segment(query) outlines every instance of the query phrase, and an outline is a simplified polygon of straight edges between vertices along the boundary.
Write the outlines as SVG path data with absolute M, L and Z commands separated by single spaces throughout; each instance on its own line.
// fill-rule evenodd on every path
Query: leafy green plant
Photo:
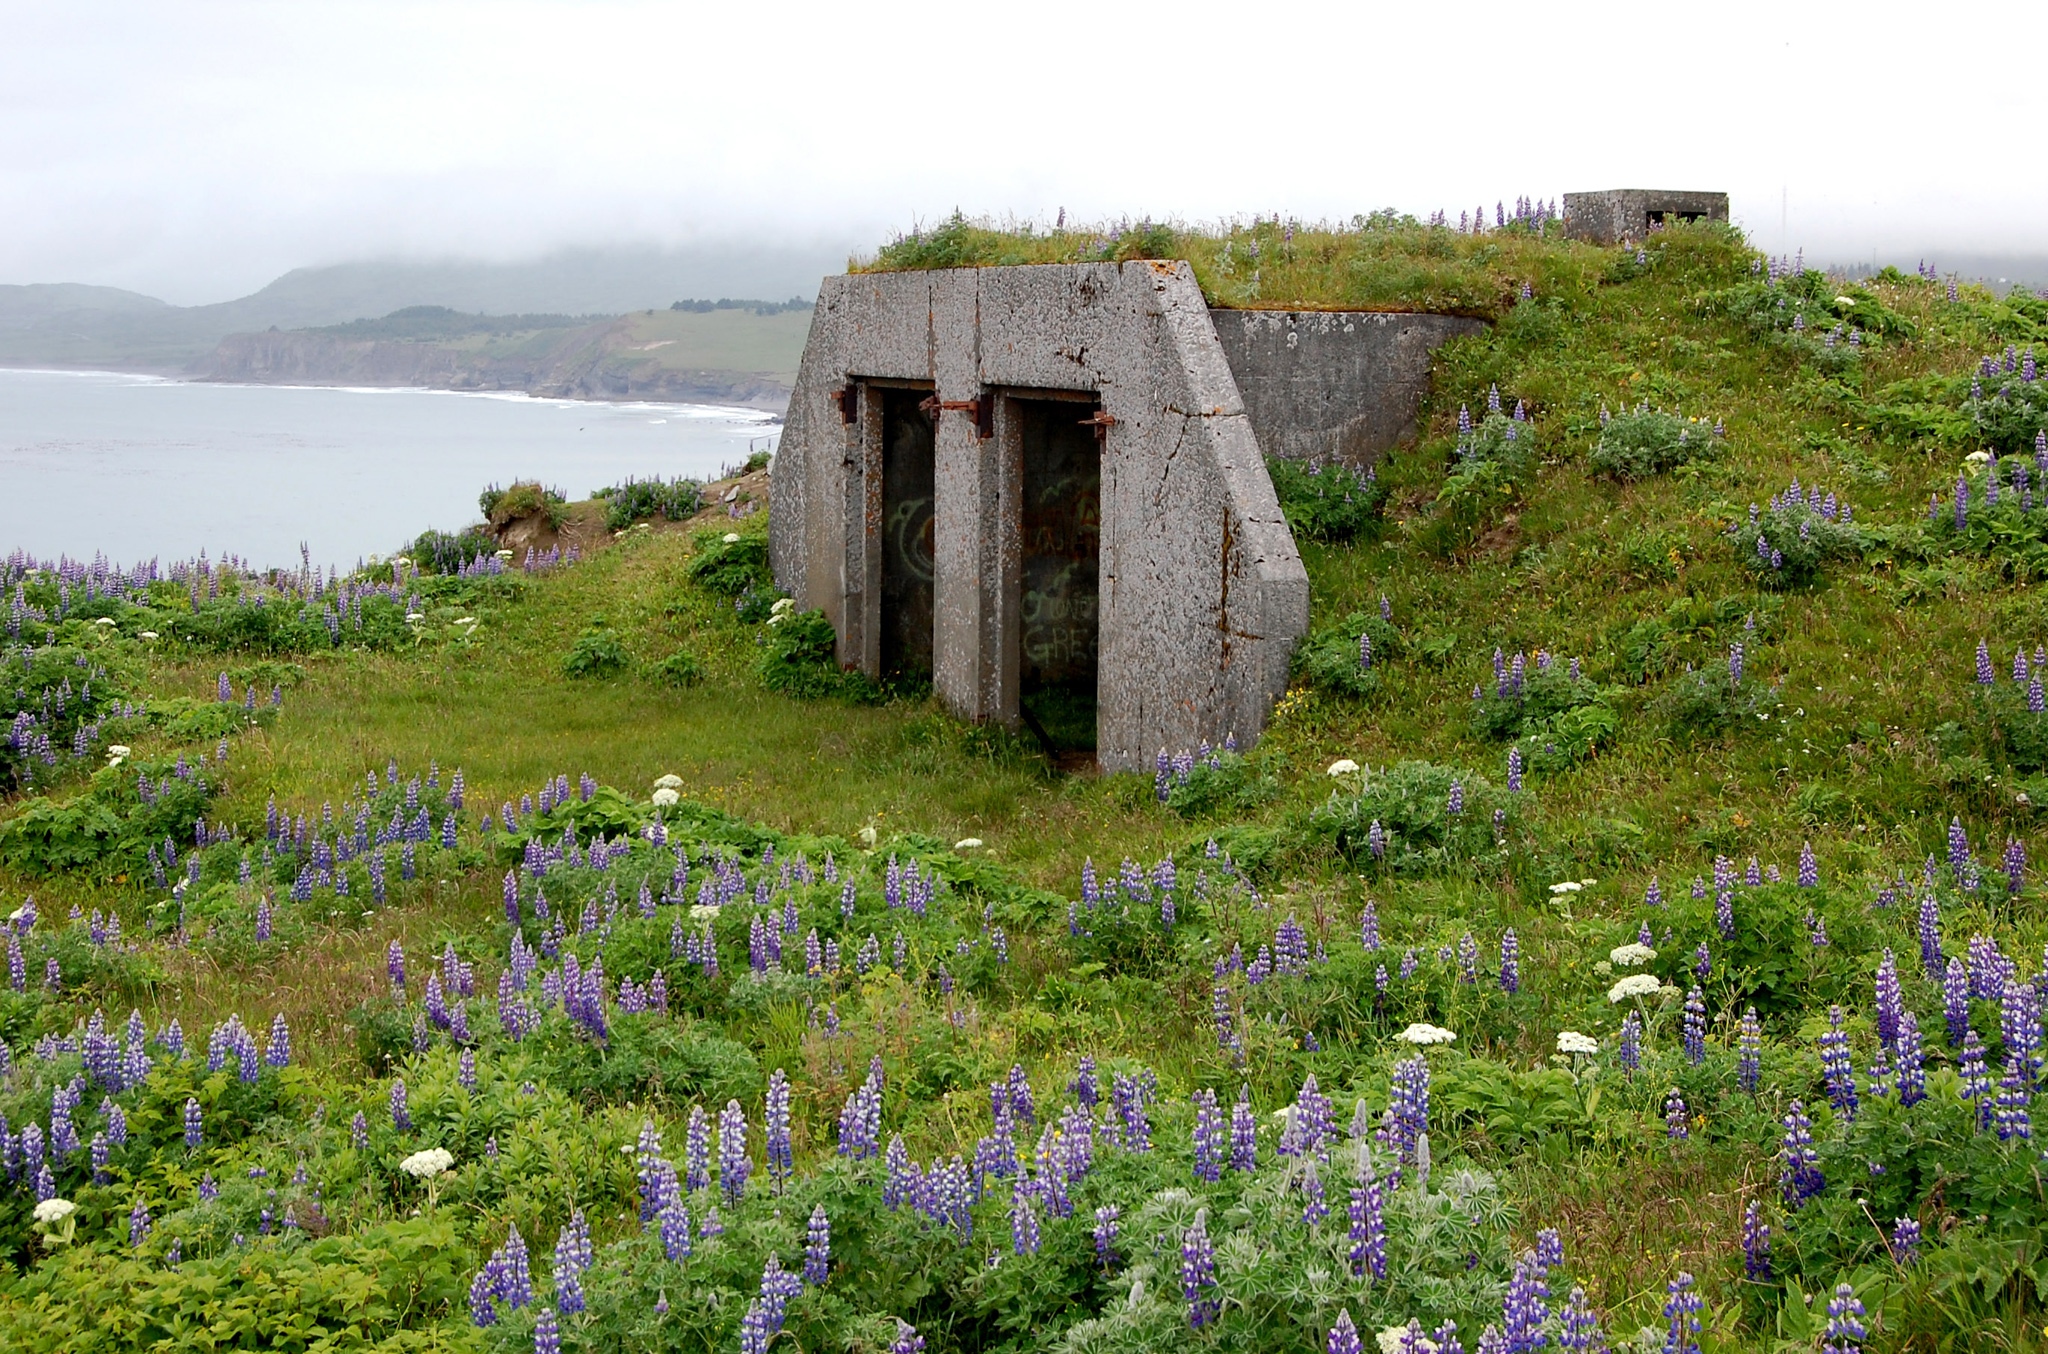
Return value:
M 799 612 L 792 607 L 770 616 L 764 632 L 759 669 L 763 684 L 770 690 L 799 699 L 812 700 L 835 696 L 859 703 L 880 701 L 884 693 L 875 683 L 859 672 L 842 670 L 836 657 L 836 634 L 822 610 Z
M 701 485 L 697 481 L 683 478 L 666 481 L 658 479 L 640 480 L 629 478 L 624 482 L 599 491 L 595 496 L 605 502 L 607 528 L 614 531 L 621 530 L 640 520 L 658 517 L 671 521 L 681 520 L 694 514 L 702 505 Z
M 706 590 L 722 596 L 738 597 L 755 588 L 770 586 L 767 555 L 767 537 L 759 532 L 724 532 L 708 531 L 698 534 L 695 553 L 687 570 L 691 579 Z
M 1228 748 L 1204 748 L 1186 757 L 1184 765 L 1176 765 L 1167 772 L 1167 788 L 1163 800 L 1167 807 L 1186 819 L 1249 811 L 1274 798 L 1278 792 L 1277 779 L 1240 753 Z
M 1720 425 L 1648 408 L 1646 404 L 1616 415 L 1603 415 L 1602 429 L 1588 459 L 1593 472 L 1623 481 L 1638 480 L 1720 454 L 1722 434 Z
M 1409 874 L 1439 873 L 1500 859 L 1508 835 L 1519 820 L 1524 795 L 1497 788 L 1489 779 L 1469 769 L 1415 760 L 1354 772 L 1309 816 L 1310 831 L 1355 862 L 1390 873 Z
M 608 678 L 624 672 L 631 664 L 630 655 L 602 615 L 592 617 L 584 632 L 576 639 L 563 663 L 564 674 L 573 678 Z
M 485 526 L 472 526 L 457 534 L 431 530 L 422 533 L 402 551 L 421 570 L 437 574 L 454 574 L 481 558 L 490 556 L 499 548 L 496 536 Z
M 701 683 L 706 675 L 703 663 L 688 650 L 679 650 L 654 665 L 652 672 L 655 677 L 666 684 L 677 687 L 692 687 Z
M 189 767 L 182 757 L 175 763 L 153 762 L 105 768 L 95 773 L 86 789 L 61 802 L 38 795 L 0 822 L 0 860 L 29 875 L 48 875 L 68 871 L 88 871 L 103 878 L 141 868 L 150 850 L 160 841 L 190 842 L 193 823 L 202 817 L 220 788 L 218 779 L 203 768 Z
M 1308 463 L 1269 456 L 1266 463 L 1282 510 L 1293 533 L 1301 539 L 1337 543 L 1348 542 L 1377 529 L 1388 493 L 1370 466 L 1362 473 L 1342 462 Z
M 1726 664 L 1709 664 L 1680 674 L 1652 703 L 1652 712 L 1660 718 L 1673 737 L 1683 739 L 1711 738 L 1742 729 L 1760 729 L 1783 712 L 1778 688 L 1747 679 L 1738 647 Z
M 1372 695 L 1382 682 L 1382 665 L 1400 655 L 1406 646 L 1401 632 L 1387 619 L 1355 611 L 1337 623 L 1316 630 L 1298 647 L 1291 661 L 1296 675 L 1319 690 L 1360 698 Z
M 479 496 L 479 509 L 492 527 L 501 530 L 516 521 L 534 517 L 545 517 L 551 529 L 558 529 L 566 519 L 567 498 L 559 489 L 545 487 L 536 481 L 516 481 L 510 486 L 502 489 L 495 485 L 489 487 Z
M 1796 479 L 1785 493 L 1772 496 L 1768 510 L 1760 513 L 1753 504 L 1747 524 L 1738 521 L 1729 528 L 1728 536 L 1740 563 L 1764 587 L 1776 590 L 1803 588 L 1818 582 L 1828 563 L 1858 557 L 1870 543 L 1870 536 L 1851 523 L 1849 506 L 1817 487 L 1803 496 Z

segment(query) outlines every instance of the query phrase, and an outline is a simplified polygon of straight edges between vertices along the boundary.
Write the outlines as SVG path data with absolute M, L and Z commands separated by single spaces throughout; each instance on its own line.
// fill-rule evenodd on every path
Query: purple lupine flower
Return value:
M 1909 1268 L 1917 1262 L 1922 1238 L 1922 1229 L 1918 1220 L 1902 1217 L 1895 1220 L 1891 1237 L 1887 1241 L 1888 1249 L 1895 1263 L 1901 1268 Z
M 1232 1109 L 1230 1128 L 1230 1150 L 1229 1165 L 1231 1170 L 1249 1173 L 1256 1171 L 1257 1158 L 1256 1121 L 1251 1105 L 1249 1084 L 1241 1086 L 1240 1094 Z
M 1819 1042 L 1824 1079 L 1830 1100 L 1837 1112 L 1847 1119 L 1855 1118 L 1858 1107 L 1848 1036 L 1843 1027 L 1843 1012 L 1839 1006 L 1831 1006 L 1829 1013 L 1830 1029 L 1821 1035 Z
M 1561 1328 L 1557 1337 L 1559 1349 L 1566 1354 L 1604 1354 L 1608 1347 L 1600 1328 L 1599 1322 L 1582 1287 L 1574 1286 L 1558 1315 Z
M 1464 791 L 1461 780 L 1454 780 L 1451 784 L 1447 799 L 1447 813 L 1454 815 L 1461 814 L 1464 806 Z
M 355 1112 L 351 1122 L 351 1148 L 358 1152 L 366 1151 L 369 1144 L 369 1133 L 366 1114 L 360 1109 Z
M 1705 1043 L 1706 1014 L 1703 991 L 1696 986 L 1689 990 L 1684 1003 L 1682 1021 L 1684 1053 L 1689 1063 L 1696 1066 L 1704 1062 L 1706 1054 Z
M 1684 1140 L 1689 1138 L 1688 1111 L 1684 1101 L 1675 1089 L 1668 1094 L 1665 1106 L 1665 1118 L 1667 1126 L 1667 1137 L 1672 1140 Z
M 790 1086 L 784 1070 L 777 1068 L 771 1077 L 768 1085 L 765 1108 L 768 1169 L 779 1193 L 784 1190 L 793 1171 L 793 1156 L 790 1131 Z
M 1667 1286 L 1668 1298 L 1664 1310 L 1668 1325 L 1665 1354 L 1700 1354 L 1700 1347 L 1696 1338 L 1701 1328 L 1701 1322 L 1698 1314 L 1705 1304 L 1703 1298 L 1694 1291 L 1694 1278 L 1689 1272 L 1681 1272 Z
M 1763 1221 L 1761 1200 L 1751 1199 L 1745 1207 L 1742 1222 L 1741 1239 L 1746 1277 L 1753 1281 L 1768 1283 L 1773 1278 L 1770 1257 L 1770 1227 Z
M 1027 1179 L 1020 1176 L 1013 1185 L 1010 1215 L 1013 1253 L 1020 1256 L 1036 1254 L 1040 1248 L 1041 1232 L 1032 1189 Z
M 1379 819 L 1375 818 L 1369 826 L 1367 839 L 1369 851 L 1375 860 L 1383 860 L 1386 853 L 1387 835 Z
M 1787 1208 L 1796 1211 L 1824 1188 L 1825 1179 L 1818 1166 L 1818 1154 L 1813 1145 L 1810 1121 L 1800 1100 L 1793 1100 L 1782 1121 L 1784 1129 L 1780 1149 L 1780 1178 L 1782 1195 Z
M 1943 975 L 1944 1013 L 1950 1045 L 1962 1044 L 1969 1030 L 1969 1002 L 1971 995 L 1971 985 L 1964 962 L 1958 958 L 1950 958 Z
M 2008 881 L 2008 893 L 2015 896 L 2023 890 L 2026 865 L 2026 855 L 2024 847 L 2017 839 L 2008 839 L 2003 854 L 2001 864 Z M 2040 690 L 2040 676 L 2036 674 L 2030 694 L 2030 703 Z
M 1508 753 L 1506 786 L 1509 792 L 1517 793 L 1521 790 L 1524 766 L 1523 758 L 1519 747 L 1511 746 Z
M 495 1324 L 498 1320 L 494 1299 L 498 1279 L 496 1270 L 499 1260 L 495 1257 L 474 1276 L 469 1293 L 470 1314 L 473 1324 L 481 1329 Z
M 1748 1006 L 1741 1018 L 1738 1039 L 1738 1083 L 1745 1093 L 1755 1093 L 1760 1081 L 1761 1059 L 1761 1029 L 1755 1006 Z
M 1993 1115 L 1992 1086 L 1986 1065 L 1984 1046 L 1975 1029 L 1968 1029 L 1963 1040 L 1958 1061 L 1958 1073 L 1962 1083 L 1961 1096 L 1975 1104 L 1977 1126 L 1980 1130 L 1990 1124 Z
M 553 1308 L 544 1307 L 539 1310 L 534 1330 L 534 1354 L 561 1354 L 561 1344 L 557 1319 Z
M 1326 1354 L 1362 1354 L 1363 1344 L 1347 1307 L 1341 1310 L 1327 1337 Z
M 283 1068 L 290 1065 L 290 1035 L 284 1014 L 280 1011 L 275 1014 L 264 1054 L 264 1064 L 273 1068 Z
M 1531 1354 L 1546 1342 L 1543 1329 L 1549 1317 L 1546 1269 L 1535 1251 L 1525 1251 L 1515 1264 L 1503 1302 L 1503 1319 L 1500 1333 L 1502 1350 L 1518 1354 Z
M 1213 1250 L 1206 1224 L 1207 1209 L 1197 1211 L 1193 1224 L 1183 1235 L 1181 1250 L 1181 1279 L 1191 1327 L 1199 1329 L 1214 1320 L 1221 1310 L 1209 1294 L 1216 1284 Z
M 1988 645 L 1984 639 L 1980 638 L 1976 651 L 1976 679 L 1979 684 L 1989 686 L 1995 683 L 1995 675 Z
M 730 1100 L 718 1119 L 718 1159 L 721 1188 L 730 1205 L 737 1205 L 744 1193 L 747 1178 L 751 1168 L 751 1161 L 747 1151 L 747 1120 L 737 1100 Z
M 409 1111 L 406 1085 L 403 1079 L 396 1079 L 392 1084 L 389 1095 L 390 1110 L 395 1128 L 401 1132 L 411 1132 L 413 1125 Z
M 1390 1101 L 1377 1136 L 1380 1145 L 1395 1155 L 1397 1162 L 1414 1161 L 1419 1140 L 1428 1132 L 1430 1074 L 1426 1058 L 1420 1053 L 1396 1065 L 1391 1086 Z
M 1360 917 L 1360 937 L 1362 947 L 1368 951 L 1377 951 L 1381 946 L 1379 923 L 1375 904 L 1367 899 Z
M 190 1150 L 197 1150 L 203 1144 L 202 1119 L 201 1108 L 196 1098 L 188 1098 L 184 1110 L 184 1145 Z
M 139 1249 L 147 1238 L 152 1226 L 149 1209 L 143 1200 L 138 1199 L 131 1212 L 129 1242 L 131 1249 Z
M 1632 1010 L 1624 1016 L 1618 1042 L 1617 1059 L 1626 1071 L 1632 1073 L 1640 1068 L 1642 1022 L 1638 1013 Z
M 1828 1321 L 1823 1333 L 1823 1354 L 1855 1354 L 1868 1333 L 1862 1319 L 1865 1314 L 1864 1304 L 1855 1297 L 1854 1287 L 1846 1282 L 1838 1284 L 1828 1305 Z
M 1214 1090 L 1205 1088 L 1194 1093 L 1195 1119 L 1193 1133 L 1194 1173 L 1198 1179 L 1213 1183 L 1220 1179 L 1226 1149 L 1224 1121 Z
M 1113 1268 L 1118 1257 L 1115 1248 L 1119 1227 L 1120 1210 L 1114 1205 L 1102 1205 L 1095 1210 L 1095 1223 L 1091 1234 L 1098 1262 L 1106 1271 Z
M 1712 974 L 1712 960 L 1711 951 L 1706 942 L 1702 941 L 1696 947 L 1694 956 L 1693 969 L 1696 980 L 1703 985 Z
M 1503 934 L 1501 945 L 1499 982 L 1502 990 L 1511 995 L 1518 992 L 1520 983 L 1519 956 L 1519 942 L 1515 931 L 1510 927 Z
M 1940 982 L 1944 969 L 1939 930 L 1940 921 L 1939 906 L 1936 896 L 1930 891 L 1921 900 L 1918 917 L 1918 935 L 1924 971 L 1930 982 Z
M 913 1326 L 898 1318 L 896 1335 L 889 1346 L 888 1354 L 924 1354 L 926 1346 L 924 1339 Z
M 1902 1106 L 1908 1107 L 1925 1098 L 1924 1058 L 1917 1017 L 1911 1010 L 1901 1012 L 1898 1038 L 1896 1043 L 1898 1059 L 1896 1085 Z
M 691 1237 L 691 1219 L 682 1194 L 678 1191 L 668 1197 L 659 1219 L 660 1234 L 665 1253 L 670 1261 L 678 1262 L 690 1255 L 693 1248 Z
M 821 1287 L 828 1279 L 830 1256 L 830 1223 L 823 1204 L 815 1205 L 808 1222 L 803 1277 L 804 1284 Z

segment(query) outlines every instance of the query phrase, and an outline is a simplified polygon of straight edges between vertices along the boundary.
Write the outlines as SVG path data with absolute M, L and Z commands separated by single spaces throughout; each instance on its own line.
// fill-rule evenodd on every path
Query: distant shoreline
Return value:
M 305 378 L 275 380 L 202 374 L 159 367 L 69 366 L 0 361 L 0 371 L 67 376 L 116 376 L 152 379 L 175 384 L 284 389 L 324 389 L 365 393 L 404 392 L 489 397 L 523 396 L 538 401 L 700 409 L 765 414 L 778 423 L 786 413 L 788 390 L 783 390 L 778 398 L 690 398 L 683 394 L 661 394 L 640 391 L 560 393 L 516 387 L 455 386 L 414 383 Z

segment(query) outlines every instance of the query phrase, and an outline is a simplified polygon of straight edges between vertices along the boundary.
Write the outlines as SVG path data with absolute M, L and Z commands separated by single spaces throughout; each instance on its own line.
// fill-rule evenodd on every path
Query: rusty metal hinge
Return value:
M 850 425 L 857 420 L 859 409 L 859 387 L 857 383 L 849 382 L 838 392 L 836 397 L 843 423 Z
M 985 440 L 994 436 L 994 400 L 985 396 L 963 401 L 941 401 L 934 395 L 920 405 L 935 418 L 942 411 L 966 412 L 974 420 L 977 438 Z
M 1099 444 L 1105 441 L 1108 430 L 1116 425 L 1118 420 L 1099 408 L 1092 416 L 1078 421 L 1083 426 L 1092 427 L 1095 437 Z

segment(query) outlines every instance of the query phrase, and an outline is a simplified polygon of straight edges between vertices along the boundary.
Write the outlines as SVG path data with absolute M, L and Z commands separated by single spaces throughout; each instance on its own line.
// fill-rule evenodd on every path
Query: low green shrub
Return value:
M 630 655 L 602 615 L 593 617 L 582 634 L 577 638 L 563 662 L 563 673 L 570 678 L 609 678 L 624 672 L 630 665 Z
M 1743 645 L 1733 645 L 1728 662 L 1691 669 L 1679 675 L 1652 703 L 1652 710 L 1675 739 L 1688 740 L 1717 737 L 1735 730 L 1763 727 L 1778 716 L 1783 706 L 1776 687 L 1745 678 Z
M 605 503 L 607 528 L 614 531 L 622 530 L 637 521 L 657 517 L 671 521 L 684 520 L 702 507 L 701 485 L 695 480 L 681 478 L 665 481 L 660 479 L 642 480 L 628 478 L 625 482 L 597 491 L 594 496 Z
M 1404 651 L 1404 640 L 1399 630 L 1386 618 L 1353 612 L 1338 623 L 1318 629 L 1302 642 L 1291 659 L 1295 677 L 1324 692 L 1361 698 L 1372 695 L 1381 684 L 1383 665 Z
M 1641 480 L 1698 460 L 1714 458 L 1721 453 L 1723 433 L 1719 422 L 1709 426 L 1703 419 L 1691 419 L 1643 405 L 1612 416 L 1603 408 L 1601 433 L 1588 459 L 1594 473 L 1623 481 Z
M 842 670 L 836 656 L 836 632 L 821 610 L 798 612 L 791 606 L 770 616 L 763 635 L 759 671 L 764 685 L 770 690 L 799 699 L 812 700 L 836 696 L 862 704 L 883 699 L 883 690 L 861 672 Z
M 401 552 L 421 571 L 444 575 L 454 574 L 478 560 L 494 554 L 499 547 L 496 536 L 485 526 L 472 526 L 455 534 L 434 530 L 423 532 Z
M 220 788 L 217 773 L 209 773 L 203 754 L 195 768 L 181 756 L 175 764 L 162 761 L 105 768 L 95 773 L 86 789 L 61 803 L 38 795 L 0 822 L 0 860 L 26 874 L 42 876 L 78 869 L 104 879 L 142 868 L 159 842 L 191 843 L 194 822 L 203 817 Z
M 1819 580 L 1827 563 L 1861 556 L 1871 538 L 1851 523 L 1849 505 L 1816 486 L 1803 496 L 1796 478 L 1785 493 L 1772 496 L 1768 510 L 1761 512 L 1752 504 L 1747 525 L 1739 521 L 1729 528 L 1728 537 L 1739 561 L 1762 587 L 1782 591 L 1810 586 Z
M 1518 822 L 1524 795 L 1497 788 L 1489 779 L 1469 769 L 1411 759 L 1377 770 L 1369 767 L 1350 774 L 1309 817 L 1312 834 L 1362 866 L 1389 873 L 1410 874 L 1442 873 L 1500 859 L 1509 833 Z
M 701 683 L 705 675 L 705 668 L 702 662 L 687 650 L 679 650 L 654 665 L 652 672 L 657 679 L 668 685 L 678 687 L 692 687 Z
M 566 519 L 567 498 L 559 489 L 545 487 L 536 481 L 517 481 L 507 488 L 490 485 L 479 495 L 479 509 L 492 527 L 500 530 L 516 521 L 534 517 L 545 517 L 551 528 L 558 529 Z
M 1342 462 L 1307 463 L 1269 455 L 1267 465 L 1280 506 L 1292 532 L 1300 539 L 1343 544 L 1377 529 L 1388 494 L 1371 466 L 1362 473 Z
M 688 567 L 689 577 L 700 586 L 718 595 L 738 598 L 752 589 L 770 587 L 766 535 L 759 532 L 708 532 L 698 534 L 695 553 Z
M 1155 778 L 1155 792 L 1161 803 L 1183 817 L 1190 818 L 1248 812 L 1273 799 L 1278 793 L 1278 780 L 1231 747 L 1212 748 L 1205 744 L 1193 752 L 1174 757 L 1162 752 Z

